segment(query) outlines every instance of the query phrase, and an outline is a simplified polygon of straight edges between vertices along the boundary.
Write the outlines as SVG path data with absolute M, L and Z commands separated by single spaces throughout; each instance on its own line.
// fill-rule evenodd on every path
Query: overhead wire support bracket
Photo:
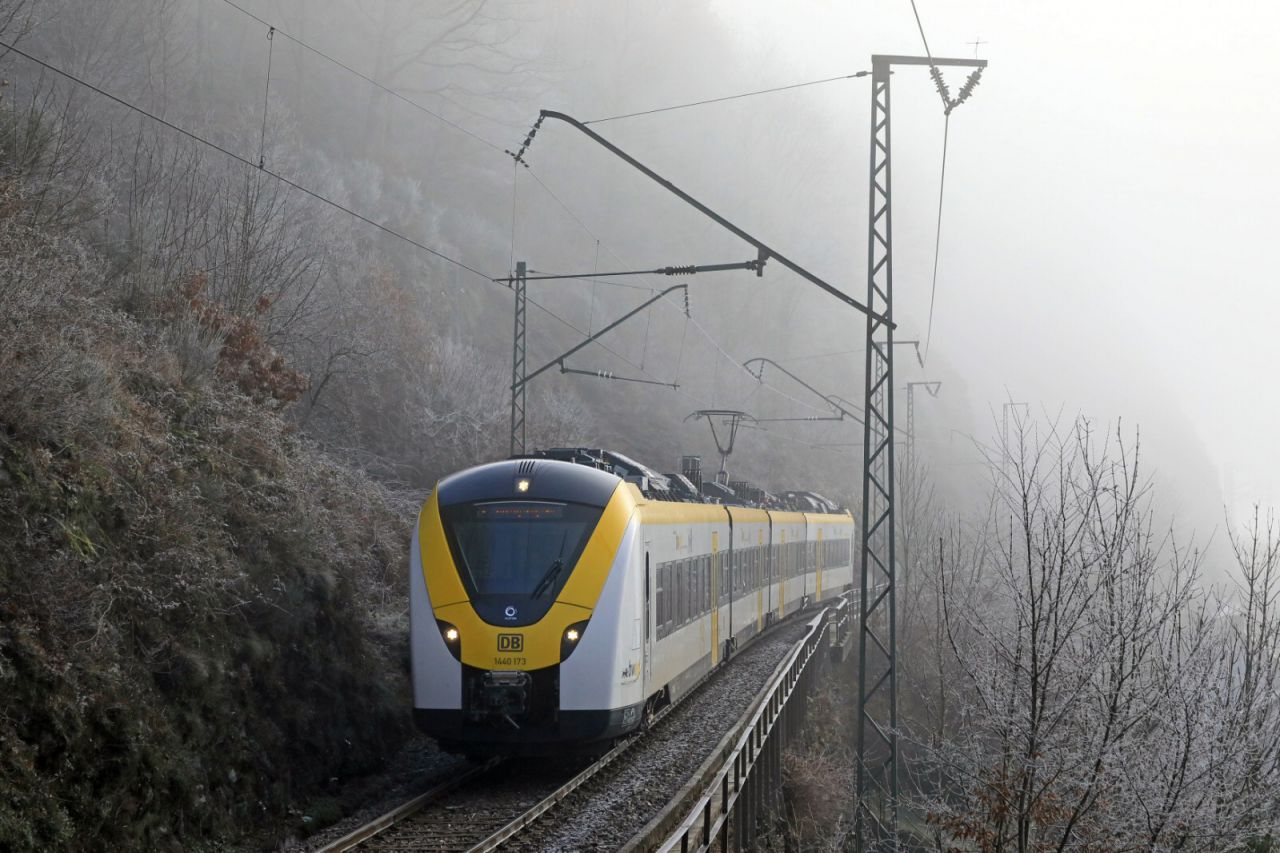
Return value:
M 513 381 L 512 392 L 519 392 L 533 379 L 550 369 L 557 366 L 563 367 L 563 362 L 568 358 L 583 349 L 620 325 L 624 322 L 675 291 L 687 289 L 688 285 L 684 284 L 678 284 L 666 289 L 647 300 L 571 348 L 537 369 L 520 379 Z
M 676 390 L 680 387 L 678 383 L 658 380 L 623 376 L 616 375 L 612 371 L 598 370 L 587 370 L 567 367 L 560 361 L 560 374 L 572 374 L 590 376 L 608 380 L 628 382 L 666 387 Z
M 764 365 L 770 365 L 812 393 L 819 397 L 841 416 L 836 418 L 822 417 L 766 419 L 778 421 L 788 420 L 842 420 L 847 416 L 859 424 L 863 423 L 861 415 L 846 407 L 848 402 L 837 396 L 825 394 L 770 358 L 758 357 L 743 362 L 742 366 L 759 381 L 763 383 Z M 758 362 L 760 366 L 758 371 L 753 372 L 750 365 Z
M 598 278 L 626 276 L 662 275 L 669 277 L 691 275 L 700 273 L 742 270 L 755 271 L 759 277 L 762 273 L 766 258 L 742 262 L 717 264 L 668 266 L 651 269 L 569 274 L 546 274 L 526 276 L 524 281 L 539 281 L 568 279 L 587 280 Z M 493 278 L 496 283 L 510 285 L 516 281 L 516 276 Z
M 772 258 L 804 279 L 824 290 L 846 304 L 865 314 L 872 316 L 878 322 L 892 328 L 897 328 L 891 319 L 875 312 L 869 307 L 775 250 L 743 229 L 728 220 L 601 136 L 582 122 L 564 113 L 550 110 L 542 110 L 532 129 L 517 153 L 512 155 L 518 162 L 523 162 L 523 157 L 542 123 L 547 118 L 556 119 L 570 125 L 643 174 L 733 234 L 757 249 L 760 265 Z M 757 269 L 758 276 L 763 273 Z
M 799 422 L 842 421 L 845 419 L 843 413 L 831 416 L 815 416 L 793 417 L 767 418 L 761 418 L 757 419 L 757 423 L 783 422 Z

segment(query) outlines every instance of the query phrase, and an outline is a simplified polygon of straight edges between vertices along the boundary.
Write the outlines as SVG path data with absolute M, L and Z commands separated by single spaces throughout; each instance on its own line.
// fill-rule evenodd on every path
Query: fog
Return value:
M 1279 124 L 1267 59 L 1280 12 L 1267 4 L 1234 4 L 1212 10 L 1184 3 L 919 4 L 934 56 L 981 56 L 991 63 L 972 99 L 952 113 L 932 333 L 925 367 L 900 347 L 896 381 L 941 380 L 939 397 L 916 396 L 917 446 L 943 497 L 960 506 L 986 482 L 977 447 L 995 442 L 1009 404 L 1047 422 L 1084 413 L 1102 428 L 1140 430 L 1144 462 L 1181 534 L 1220 542 L 1224 511 L 1275 501 L 1277 401 L 1269 385 L 1280 347 L 1268 328 L 1277 310 L 1268 232 L 1277 226 Z M 473 274 L 291 190 L 290 205 L 321 211 L 350 232 L 362 264 L 395 269 L 422 292 L 430 335 L 474 345 L 500 370 L 510 363 L 511 293 L 485 278 L 506 276 L 518 259 L 542 273 L 587 273 L 752 260 L 755 251 L 565 124 L 545 122 L 519 168 L 502 149 L 516 149 L 543 107 L 591 120 L 868 70 L 872 53 L 922 53 L 911 5 L 816 2 L 445 3 L 275 0 L 158 0 L 136 4 L 47 3 L 31 49 L 231 151 L 480 272 Z M 669 470 L 683 452 L 715 457 L 706 423 L 684 421 L 695 408 L 741 408 L 762 419 L 824 415 L 823 402 L 771 370 L 760 384 L 740 364 L 757 355 L 778 360 L 824 391 L 862 402 L 864 317 L 773 262 L 764 272 L 530 283 L 529 368 L 540 366 L 663 286 L 688 283 L 691 321 L 678 294 L 572 359 L 569 366 L 680 384 L 674 389 L 550 373 L 530 386 L 531 399 L 568 394 L 591 414 L 562 439 L 615 447 Z M 596 124 L 592 128 L 706 204 L 861 301 L 866 290 L 869 79 L 858 78 Z M 943 111 L 925 69 L 899 69 L 892 81 L 896 338 L 927 338 L 943 135 Z M 730 470 L 776 489 L 812 485 L 850 501 L 858 495 L 862 428 L 851 422 L 772 422 L 742 433 Z M 111 134 L 138 133 L 147 121 L 111 106 Z M 946 74 L 953 93 L 964 80 L 957 68 Z

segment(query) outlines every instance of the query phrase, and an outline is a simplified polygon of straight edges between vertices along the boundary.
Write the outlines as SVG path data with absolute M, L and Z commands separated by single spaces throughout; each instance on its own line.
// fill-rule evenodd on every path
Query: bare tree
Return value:
M 933 638 L 931 676 L 919 719 L 909 718 L 912 772 L 920 784 L 921 805 L 935 827 L 934 846 L 962 844 L 993 851 L 1223 849 L 1274 827 L 1276 786 L 1274 606 L 1276 591 L 1264 536 L 1248 538 L 1243 609 L 1237 619 L 1199 589 L 1199 554 L 1155 528 L 1148 481 L 1140 474 L 1138 439 L 1100 438 L 1085 420 L 1062 429 L 1051 423 L 1040 438 L 1035 424 L 1023 422 L 989 461 L 997 485 L 987 514 L 976 526 L 955 525 L 940 544 L 932 581 L 941 628 Z

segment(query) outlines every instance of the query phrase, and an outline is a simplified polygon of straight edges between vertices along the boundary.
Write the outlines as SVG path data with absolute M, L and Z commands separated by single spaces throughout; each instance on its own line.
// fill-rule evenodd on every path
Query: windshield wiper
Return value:
M 531 598 L 538 598 L 553 582 L 563 567 L 563 560 L 558 557 L 550 566 L 547 571 L 531 593 Z
M 534 589 L 531 594 L 531 598 L 538 598 L 553 582 L 563 567 L 563 556 L 565 547 L 567 540 L 568 530 L 565 530 L 562 536 L 562 541 L 560 550 L 558 555 Z

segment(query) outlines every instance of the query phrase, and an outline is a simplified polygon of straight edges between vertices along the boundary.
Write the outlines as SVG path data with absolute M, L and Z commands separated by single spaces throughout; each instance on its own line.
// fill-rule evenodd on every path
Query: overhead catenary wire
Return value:
M 275 33 L 280 35 L 307 51 L 356 76 L 383 92 L 487 146 L 501 153 L 502 147 L 458 123 L 451 120 L 369 76 L 351 66 L 272 24 L 232 0 L 222 0 L 223 3 L 258 23 L 269 28 Z
M 493 280 L 489 276 L 472 266 L 366 216 L 265 166 L 261 166 L 221 145 L 186 128 L 182 127 L 46 61 L 42 60 L 10 43 L 0 41 L 0 47 L 109 100 L 251 169 L 256 170 L 309 197 L 358 220 L 392 237 L 486 280 Z
M 940 241 L 945 184 L 950 114 L 958 106 L 970 97 L 980 78 L 983 69 L 979 66 L 969 76 L 956 98 L 952 99 L 940 71 L 934 63 L 920 15 L 915 0 L 909 0 L 929 65 L 930 72 L 944 107 L 944 132 L 935 235 L 935 245 L 926 336 L 922 364 L 927 361 L 931 342 L 931 335 L 936 299 L 936 290 L 940 249 Z
M 942 220 L 948 145 L 950 112 L 944 116 L 944 134 L 942 150 L 942 160 L 940 174 L 935 234 L 935 247 L 931 280 L 930 300 L 924 349 L 922 361 L 927 361 L 930 347 L 936 296 L 936 290 L 940 251 L 940 240 Z
M 384 225 L 265 166 L 259 166 L 243 156 L 190 130 L 161 117 L 50 63 L 40 59 L 7 42 L 0 41 L 1 47 L 25 59 L 92 92 L 219 153 L 231 160 L 252 169 L 405 243 L 491 282 L 493 277 L 428 245 Z M 580 334 L 590 336 L 559 314 L 530 298 L 529 304 Z M 602 342 L 595 341 L 605 350 L 648 376 L 653 376 L 628 358 Z M 707 403 L 681 390 L 688 397 L 703 406 Z
M 932 57 L 920 16 L 915 0 L 910 0 L 913 13 L 923 45 L 925 50 L 926 56 L 930 61 L 932 68 Z
M 164 118 L 74 74 L 21 49 L 9 42 L 0 41 L 0 47 L 23 58 L 48 71 L 250 169 L 254 170 L 300 193 L 399 241 L 492 283 L 493 277 L 467 263 L 371 218 L 267 166 L 264 157 L 257 163 L 198 133 Z M 278 28 L 273 32 L 284 37 L 396 97 L 435 117 L 494 149 L 501 151 L 500 147 L 418 104 Z M 567 319 L 533 299 L 528 299 L 531 305 L 579 334 L 590 336 Z M 724 357 L 738 364 L 691 315 L 685 316 Z M 601 348 L 648 376 L 652 375 L 621 353 L 600 341 L 595 341 Z M 270 29 L 272 25 L 229 0 L 222 1 Z M 711 404 L 680 387 L 676 392 L 701 406 Z M 572 215 L 569 210 L 542 181 L 535 176 L 535 180 Z M 775 392 L 796 402 L 802 402 L 772 388 Z M 616 252 L 606 246 L 609 252 L 621 261 Z
M 584 221 L 539 176 L 536 170 L 528 166 L 528 173 L 568 215 L 616 261 L 625 266 L 633 266 L 586 225 Z M 696 331 L 719 353 L 720 357 L 726 359 L 739 371 L 751 376 L 750 372 L 743 368 L 739 359 L 728 353 L 701 323 L 690 313 L 686 313 L 686 334 L 688 324 L 692 324 Z M 764 383 L 768 389 L 790 401 L 815 411 L 824 411 L 769 384 Z M 661 301 L 683 312 L 684 308 L 670 296 Z M 632 363 L 632 367 L 640 367 Z M 757 381 L 752 377 L 753 382 Z
M 584 125 L 589 125 L 683 109 L 801 88 L 845 80 L 869 76 L 869 71 L 858 71 L 853 74 L 843 75 L 726 96 L 673 105 L 595 119 L 583 122 Z
M 268 28 L 269 40 L 278 33 L 303 49 L 350 73 L 392 97 L 428 115 L 496 151 L 505 151 L 502 147 L 384 84 L 251 12 L 232 0 L 221 0 L 225 4 L 258 23 Z M 854 73 L 731 95 L 633 113 L 596 119 L 588 124 L 662 112 L 750 97 L 868 76 L 868 71 L 859 71 Z M 374 227 L 478 275 L 483 276 L 478 270 L 376 222 L 274 172 L 260 164 L 260 168 L 266 173 L 295 189 L 347 213 Z M 697 320 L 687 314 L 685 332 L 689 321 L 710 342 L 721 355 L 738 365 L 737 360 L 724 349 Z M 589 234 L 596 236 L 535 173 L 534 179 Z M 513 174 L 513 209 L 510 265 L 514 265 L 516 186 L 516 179 Z M 539 309 L 581 332 L 545 306 L 535 303 Z M 776 393 L 802 405 L 809 405 L 770 386 L 768 387 Z M 243 162 L 245 160 L 224 149 L 225 154 Z M 619 353 L 602 344 L 606 350 L 621 358 Z M 642 367 L 624 358 L 628 363 L 644 372 Z M 268 76 L 268 93 L 269 89 L 270 60 L 269 55 Z M 265 107 L 264 103 L 264 140 L 265 136 Z M 515 164 L 520 165 L 520 158 L 516 157 Z M 610 249 L 610 253 L 617 258 L 617 254 Z M 186 133 L 196 139 L 194 134 Z
M 265 167 L 265 150 L 269 110 L 270 87 L 274 52 L 274 41 L 275 27 L 270 27 L 267 34 L 268 46 L 268 56 L 264 90 L 261 131 L 259 153 L 259 168 Z

